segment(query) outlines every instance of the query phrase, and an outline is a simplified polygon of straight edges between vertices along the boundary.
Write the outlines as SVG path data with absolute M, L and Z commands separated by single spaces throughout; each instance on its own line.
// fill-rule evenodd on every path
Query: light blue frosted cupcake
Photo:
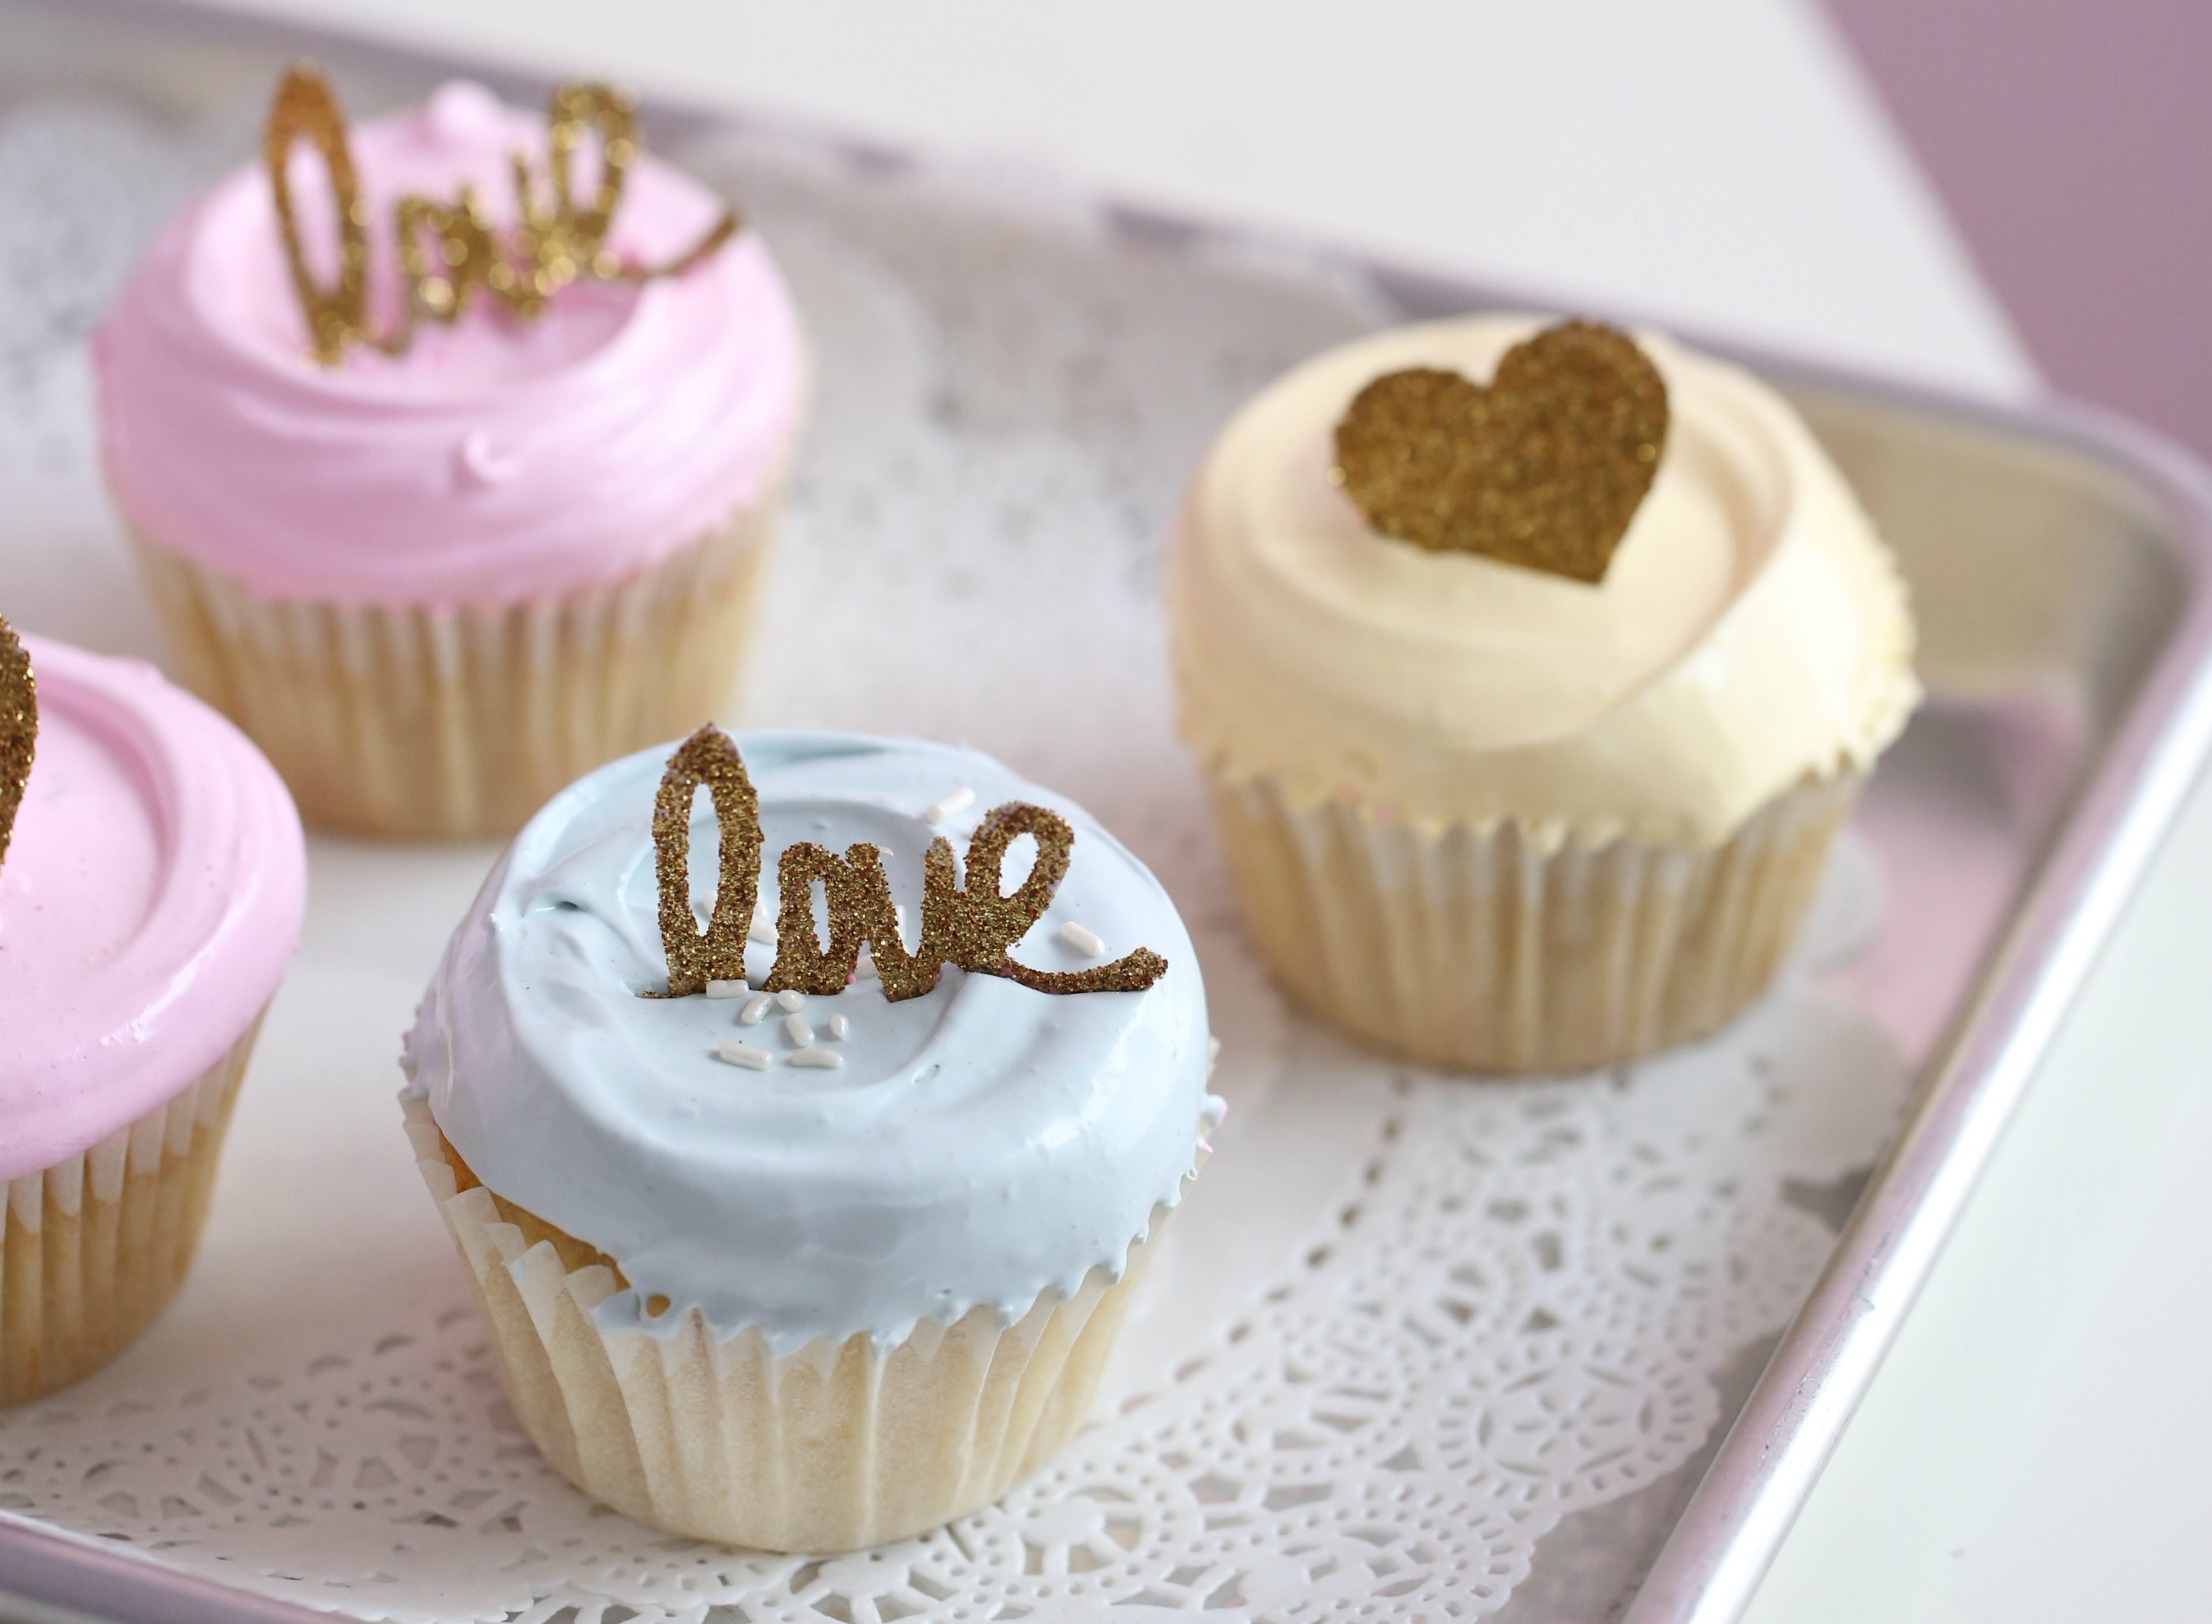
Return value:
M 1210 1047 L 1202 982 L 1188 936 L 1158 881 L 1084 812 L 975 752 L 914 741 L 812 733 L 753 733 L 732 741 L 705 729 L 688 743 L 611 763 L 558 796 L 521 832 L 456 933 L 407 1042 L 405 1110 L 422 1166 L 476 1280 L 518 1413 L 543 1451 L 584 1490 L 640 1520 L 697 1537 L 786 1550 L 856 1548 L 935 1526 L 995 1499 L 1079 1428 L 1152 1237 L 1196 1170 L 1221 1105 L 1206 1094 Z

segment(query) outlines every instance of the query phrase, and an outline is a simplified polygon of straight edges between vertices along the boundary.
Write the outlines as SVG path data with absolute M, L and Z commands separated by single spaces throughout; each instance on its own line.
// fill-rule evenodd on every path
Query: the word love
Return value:
M 541 194 L 524 153 L 511 156 L 519 220 L 504 239 L 493 229 L 472 187 L 463 184 L 450 201 L 405 194 L 393 206 L 393 232 L 406 287 L 396 326 L 390 333 L 376 333 L 368 309 L 369 223 L 341 112 L 327 82 L 311 68 L 295 65 L 279 84 L 264 127 L 263 156 L 293 283 L 319 365 L 333 366 L 357 343 L 398 355 L 408 347 L 418 319 L 450 324 L 461 317 L 478 289 L 520 319 L 534 319 L 560 289 L 582 278 L 638 283 L 683 273 L 718 248 L 740 228 L 735 213 L 727 213 L 697 243 L 667 264 L 650 267 L 628 264 L 606 246 L 608 236 L 638 145 L 633 104 L 610 87 L 566 84 L 554 91 L 549 114 L 547 166 L 551 202 Z M 333 198 L 338 245 L 336 280 L 328 287 L 318 282 L 305 251 L 289 172 L 292 147 L 303 138 L 323 157 Z M 570 159 L 588 132 L 599 138 L 598 180 L 589 205 L 576 202 Z
M 1065 819 L 1045 807 L 1013 802 L 989 812 L 969 843 L 964 884 L 949 840 L 936 836 L 925 855 L 920 944 L 906 950 L 878 847 L 853 843 L 842 856 L 811 842 L 791 845 L 780 856 L 777 954 L 764 989 L 835 995 L 852 981 L 861 945 L 867 945 L 887 998 L 895 1002 L 930 992 L 947 962 L 971 973 L 1001 976 L 1047 994 L 1144 990 L 1166 972 L 1166 960 L 1144 947 L 1108 964 L 1077 972 L 1043 972 L 1014 961 L 1009 951 L 1047 910 L 1070 864 L 1075 833 Z M 681 997 L 704 992 L 710 980 L 743 980 L 746 943 L 758 898 L 762 846 L 757 797 L 734 741 L 710 725 L 693 734 L 671 758 L 657 793 L 653 824 L 659 919 L 668 965 L 668 989 L 644 996 Z M 695 793 L 703 786 L 710 794 L 719 831 L 720 863 L 714 903 L 703 933 L 692 911 L 688 835 Z M 1003 862 L 1011 843 L 1026 834 L 1037 843 L 1031 871 L 1014 893 L 1001 895 Z M 828 943 L 818 935 L 812 897 L 818 882 L 827 896 Z

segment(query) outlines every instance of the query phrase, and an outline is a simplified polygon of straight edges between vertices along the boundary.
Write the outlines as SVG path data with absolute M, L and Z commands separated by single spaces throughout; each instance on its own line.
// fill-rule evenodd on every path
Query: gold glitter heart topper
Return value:
M 936 836 L 926 852 L 919 947 L 907 951 L 878 846 L 866 842 L 850 844 L 842 856 L 814 843 L 795 843 L 780 855 L 776 959 L 762 989 L 834 996 L 854 980 L 860 947 L 867 946 L 888 1001 L 902 1001 L 931 991 L 945 963 L 1052 994 L 1145 990 L 1166 973 L 1167 961 L 1142 946 L 1111 963 L 1076 972 L 1040 972 L 1013 959 L 1010 950 L 1047 910 L 1070 865 L 1075 831 L 1061 815 L 1031 803 L 1007 803 L 987 813 L 969 844 L 964 885 L 950 841 Z M 745 946 L 757 903 L 762 844 L 757 796 L 734 740 L 711 725 L 699 729 L 671 757 L 657 793 L 653 822 L 659 919 L 668 966 L 667 991 L 644 996 L 679 998 L 705 992 L 710 981 L 745 979 Z M 710 793 L 719 833 L 720 861 L 714 904 L 702 933 L 690 899 L 689 834 L 693 800 L 702 786 Z M 1011 895 L 1001 895 L 1003 861 L 1014 840 L 1026 833 L 1038 847 L 1029 874 Z M 829 941 L 820 941 L 812 906 L 817 881 L 828 899 Z
M 1376 378 L 1355 397 L 1336 427 L 1333 477 L 1377 532 L 1432 550 L 1469 552 L 1588 583 L 1598 583 L 1657 473 L 1669 427 L 1667 388 L 1656 367 L 1628 335 L 1595 323 L 1570 320 L 1512 347 L 1502 358 L 1488 387 L 1445 369 L 1407 369 Z
M 720 248 L 740 229 L 738 217 L 729 211 L 691 247 L 666 264 L 648 267 L 625 262 L 606 243 L 639 144 L 632 101 L 603 84 L 564 84 L 553 92 L 549 111 L 547 163 L 550 203 L 541 193 L 524 152 L 511 155 L 519 223 L 504 236 L 493 229 L 472 186 L 463 184 L 450 201 L 403 194 L 392 206 L 392 230 L 406 286 L 396 326 L 388 334 L 375 331 L 368 312 L 369 221 L 340 108 L 326 80 L 312 67 L 297 65 L 287 72 L 273 97 L 263 133 L 263 156 L 292 282 L 308 327 L 314 360 L 335 367 L 355 344 L 397 355 L 408 349 L 418 320 L 450 325 L 462 317 L 479 291 L 519 320 L 534 320 L 561 289 L 581 279 L 640 283 L 683 273 Z M 329 179 L 338 241 L 336 280 L 327 287 L 317 280 L 306 254 L 289 172 L 292 147 L 303 138 L 322 157 Z M 587 133 L 599 137 L 598 181 L 592 200 L 582 205 L 575 199 L 570 161 Z
M 0 618 L 0 865 L 4 863 L 33 762 L 39 718 L 34 673 L 26 650 L 4 618 Z

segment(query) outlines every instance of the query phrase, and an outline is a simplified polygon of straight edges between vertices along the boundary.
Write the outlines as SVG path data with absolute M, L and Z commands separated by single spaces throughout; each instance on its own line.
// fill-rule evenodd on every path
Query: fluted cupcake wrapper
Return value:
M 256 597 L 235 580 L 139 538 L 138 551 L 187 685 L 238 723 L 278 768 L 310 822 L 332 829 L 386 837 L 458 839 L 509 835 L 561 788 L 606 761 L 690 731 L 731 705 L 781 504 L 772 497 L 660 565 L 610 589 L 490 608 L 365 605 Z
M 1848 773 L 1807 781 L 1772 800 L 1723 845 L 1702 851 L 1616 841 L 1597 847 L 1540 843 L 1516 824 L 1427 826 L 1385 819 L 1354 801 L 1297 805 L 1271 777 L 1213 781 L 1211 791 L 1245 922 L 1260 952 L 1299 1001 L 1378 1047 L 1428 1063 L 1483 1072 L 1561 1072 L 1617 1062 L 1715 1030 L 1757 997 L 1779 968 L 1814 896 L 1832 839 L 1847 817 L 1861 779 Z
M 1102 1370 L 1168 1209 L 1155 1209 L 1147 1235 L 1134 1243 L 1119 1282 L 1095 1269 L 1071 1298 L 1048 1293 L 1011 1325 L 981 1307 L 948 1326 L 924 1320 L 901 1344 L 880 1349 L 866 1333 L 777 1356 L 757 1328 L 718 1338 L 695 1311 L 667 1331 L 601 1330 L 592 1312 L 623 1285 L 603 1261 L 571 1267 L 554 1241 L 504 1217 L 499 1202 L 481 1185 L 463 1190 L 424 1100 L 402 1098 L 419 1166 L 471 1272 L 513 1408 L 541 1452 L 582 1491 L 643 1523 L 703 1539 L 781 1551 L 829 1552 L 862 1548 L 927 1530 L 991 1503 L 1056 1451 L 1085 1424 Z
M 27 1402 L 82 1378 L 126 1348 L 168 1306 L 189 1269 L 208 1211 L 223 1137 L 259 1026 L 259 1018 L 217 1064 L 179 1095 L 82 1152 L 42 1170 L 0 1183 L 0 1405 Z

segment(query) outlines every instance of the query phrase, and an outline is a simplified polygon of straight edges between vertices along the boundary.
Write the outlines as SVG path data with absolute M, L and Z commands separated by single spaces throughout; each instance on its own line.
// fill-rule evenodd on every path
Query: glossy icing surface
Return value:
M 407 1043 L 406 1066 L 445 1135 L 492 1191 L 617 1259 L 632 1288 L 601 1307 L 602 1322 L 641 1321 L 646 1299 L 667 1296 L 666 1327 L 697 1307 L 720 1334 L 756 1325 L 780 1351 L 864 1330 L 891 1344 L 924 1318 L 947 1322 L 979 1303 L 1018 1316 L 1047 1288 L 1073 1291 L 1093 1266 L 1117 1273 L 1156 1205 L 1173 1205 L 1194 1164 L 1210 1060 L 1203 986 L 1189 936 L 1152 875 L 1082 811 L 976 752 L 910 740 L 762 731 L 737 736 L 762 808 L 764 897 L 774 898 L 774 858 L 787 844 L 876 842 L 915 941 L 924 850 L 938 832 L 964 854 L 968 835 L 991 806 L 1022 799 L 1062 812 L 1077 830 L 1072 866 L 1051 907 L 1014 952 L 1039 969 L 1078 969 L 1093 963 L 1059 936 L 1068 921 L 1097 933 L 1109 957 L 1146 945 L 1169 960 L 1166 975 L 1147 992 L 1050 995 L 948 967 L 931 994 L 893 1004 L 867 979 L 798 1012 L 845 1062 L 835 1071 L 794 1068 L 780 1007 L 752 1027 L 738 1024 L 744 999 L 647 999 L 637 992 L 665 985 L 650 832 L 653 798 L 671 745 L 611 763 L 559 796 L 517 837 L 453 939 Z M 693 822 L 693 901 L 703 913 L 712 891 L 713 820 L 701 795 Z M 770 1049 L 775 1064 L 755 1072 L 713 1058 L 727 1038 Z M 971 806 L 936 826 L 922 812 L 961 786 L 975 790 Z M 1008 856 L 1008 889 L 1027 871 L 1026 838 Z M 747 971 L 764 981 L 774 950 L 754 945 Z M 826 1036 L 835 1014 L 849 1023 L 843 1039 Z
M 1470 554 L 1429 552 L 1378 534 L 1330 479 L 1333 427 L 1353 395 L 1375 376 L 1409 366 L 1445 366 L 1486 382 L 1505 350 L 1540 327 L 1533 318 L 1488 316 L 1405 327 L 1345 346 L 1292 371 L 1248 404 L 1222 433 L 1197 475 L 1173 549 L 1170 593 L 1183 732 L 1212 765 L 1234 777 L 1273 774 L 1303 801 L 1346 795 L 1416 821 L 1485 823 L 1511 817 L 1547 837 L 1598 843 L 1617 837 L 1709 847 L 1800 777 L 1865 766 L 1900 728 L 1916 701 L 1909 612 L 1893 561 L 1837 470 L 1789 405 L 1749 374 L 1647 334 L 1639 338 L 1667 381 L 1672 424 L 1658 473 L 1601 583 L 1592 585 Z
M 266 175 L 255 165 L 220 182 L 167 227 L 103 324 L 95 345 L 104 456 L 121 507 L 148 540 L 229 574 L 263 596 L 366 602 L 481 604 L 555 595 L 627 578 L 708 533 L 762 496 L 785 460 L 803 402 L 805 357 L 793 305 L 764 244 L 746 232 L 682 276 L 646 284 L 574 283 L 533 323 L 478 305 L 452 328 L 423 325 L 402 357 L 356 348 L 331 370 L 314 364 L 281 245 Z M 544 118 L 503 108 L 478 86 L 449 84 L 422 107 L 359 124 L 350 139 L 371 221 L 372 302 L 387 327 L 399 293 L 390 230 L 390 200 L 408 190 L 448 198 L 468 180 L 497 224 L 515 216 L 508 155 L 519 149 L 543 161 Z M 717 220 L 723 201 L 650 155 L 633 164 L 609 241 L 616 254 L 647 265 L 674 259 Z M 301 147 L 292 171 L 305 236 L 329 248 L 331 201 L 324 169 Z
M 153 668 L 26 636 L 37 682 L 41 719 L 35 760 L 0 883 L 0 1181 L 41 1170 L 89 1147 L 172 1098 L 208 1070 L 242 1034 L 271 996 L 298 938 L 305 899 L 304 847 L 293 803 L 267 762 L 225 719 L 164 681 Z

